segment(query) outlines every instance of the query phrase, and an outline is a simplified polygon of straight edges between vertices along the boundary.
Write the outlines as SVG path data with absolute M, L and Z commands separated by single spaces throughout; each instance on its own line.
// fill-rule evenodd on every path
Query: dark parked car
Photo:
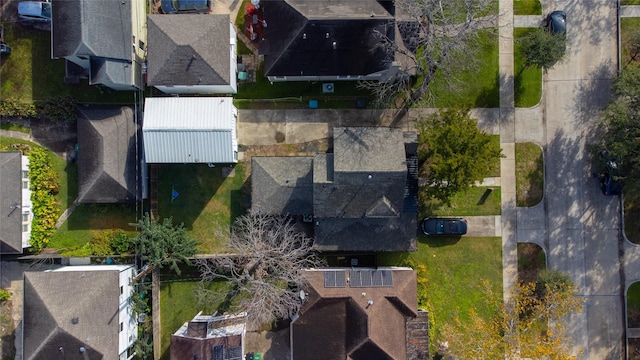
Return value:
M 188 13 L 209 13 L 211 10 L 211 0 L 161 0 L 161 6 L 162 12 L 167 14 Z
M 426 218 L 421 222 L 422 230 L 424 234 L 429 236 L 440 235 L 463 235 L 467 233 L 467 220 L 460 218 Z
M 608 151 L 604 150 L 598 154 L 598 163 L 604 167 L 600 172 L 598 176 L 599 177 L 600 187 L 603 194 L 608 196 L 619 195 L 622 193 L 622 182 L 623 176 L 621 166 L 621 162 L 612 155 Z
M 559 10 L 551 12 L 547 18 L 547 26 L 549 30 L 552 34 L 566 34 L 566 12 Z

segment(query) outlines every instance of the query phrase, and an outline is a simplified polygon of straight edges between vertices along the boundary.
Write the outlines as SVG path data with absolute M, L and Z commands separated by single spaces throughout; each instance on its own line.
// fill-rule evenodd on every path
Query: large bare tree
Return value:
M 248 326 L 254 329 L 277 320 L 289 318 L 297 313 L 303 301 L 300 295 L 300 289 L 305 282 L 300 269 L 322 267 L 324 263 L 316 254 L 312 247 L 312 240 L 303 233 L 297 230 L 294 222 L 286 216 L 272 216 L 257 212 L 251 212 L 236 219 L 229 235 L 229 246 L 230 254 L 204 258 L 196 261 L 200 269 L 203 282 L 222 280 L 227 282 L 226 292 L 202 290 L 207 301 L 223 301 L 236 310 L 247 311 Z
M 362 81 L 359 86 L 373 91 L 379 105 L 387 105 L 399 95 L 403 94 L 402 108 L 407 108 L 424 98 L 428 101 L 433 99 L 434 93 L 430 87 L 439 73 L 448 85 L 456 85 L 456 75 L 461 71 L 468 70 L 476 63 L 475 58 L 477 41 L 481 28 L 497 27 L 497 0 L 397 0 L 395 4 L 396 14 L 396 30 L 394 40 L 380 31 L 380 44 L 387 52 L 395 55 L 395 60 L 401 67 L 401 74 L 387 81 Z

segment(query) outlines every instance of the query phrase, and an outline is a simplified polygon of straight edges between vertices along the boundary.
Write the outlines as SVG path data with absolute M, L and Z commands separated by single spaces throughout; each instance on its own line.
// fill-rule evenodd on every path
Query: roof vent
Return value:
M 333 41 L 332 44 L 333 49 L 335 50 L 337 47 L 337 42 L 335 41 Z
M 71 320 L 72 324 L 78 324 L 79 320 L 79 318 L 77 317 L 73 317 Z
M 329 37 L 329 33 L 327 32 L 325 36 L 326 39 L 330 38 Z
M 375 17 L 376 16 L 375 12 L 372 11 L 370 15 L 370 17 Z
M 303 33 L 303 39 L 306 40 L 307 38 L 307 34 L 305 33 Z

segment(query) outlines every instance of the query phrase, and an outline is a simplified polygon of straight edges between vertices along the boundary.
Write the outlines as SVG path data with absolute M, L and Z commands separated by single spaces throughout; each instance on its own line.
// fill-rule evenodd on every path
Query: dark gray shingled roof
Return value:
M 252 207 L 265 213 L 298 215 L 313 214 L 313 191 L 312 174 L 313 158 L 309 157 L 252 157 L 251 177 L 253 192 Z
M 109 203 L 135 201 L 136 197 L 136 163 L 137 159 L 136 138 L 137 127 L 135 123 L 133 110 L 129 107 L 80 107 L 78 111 L 78 167 L 79 201 L 87 203 Z
M 260 53 L 265 56 L 265 76 L 281 76 L 366 75 L 388 69 L 394 57 L 380 48 L 376 32 L 380 32 L 393 39 L 395 35 L 392 1 L 360 0 L 264 0 L 261 4 L 268 26 L 265 30 L 265 40 L 260 42 Z
M 53 0 L 52 5 L 52 58 L 60 58 L 73 55 L 95 56 L 116 59 L 123 59 L 131 61 L 133 57 L 131 45 L 132 41 L 132 27 L 131 0 L 106 1 L 86 0 Z
M 415 204 L 417 197 L 417 179 L 412 163 L 408 167 L 407 158 L 413 156 L 405 151 L 405 138 L 402 129 L 381 127 L 336 127 L 334 131 L 334 153 L 318 154 L 314 157 L 297 158 L 279 157 L 259 158 L 258 163 L 268 164 L 267 168 L 259 165 L 252 169 L 252 184 L 253 206 L 268 213 L 279 214 L 314 214 L 315 246 L 320 251 L 414 251 L 417 247 L 417 209 Z M 312 201 L 312 212 L 300 212 L 300 203 L 292 201 L 299 200 Z M 299 178 L 301 173 L 305 176 L 303 181 L 284 183 L 287 178 Z M 309 180 L 306 176 L 312 176 L 312 191 L 309 190 Z M 312 175 L 309 174 L 308 166 L 312 166 Z M 301 187 L 291 188 L 299 182 Z M 414 147 L 408 146 L 407 151 Z
M 200 14 L 181 14 L 180 16 L 154 15 L 148 15 L 148 63 L 147 84 L 152 85 L 230 85 L 232 75 L 230 65 L 230 22 L 228 14 L 210 15 L 204 16 Z
M 22 187 L 21 152 L 17 151 L 0 152 L 0 253 L 6 254 L 11 253 L 22 253 L 22 212 L 20 207 L 22 203 Z
M 52 272 L 24 272 L 24 308 L 23 312 L 24 360 L 48 360 L 62 348 L 67 359 L 84 359 L 79 350 L 80 346 L 86 349 L 90 359 L 118 359 L 119 342 L 119 271 L 56 271 Z

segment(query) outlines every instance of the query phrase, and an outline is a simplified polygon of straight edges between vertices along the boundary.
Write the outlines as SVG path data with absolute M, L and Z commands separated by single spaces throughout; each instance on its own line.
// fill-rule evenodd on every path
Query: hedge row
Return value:
M 51 165 L 50 154 L 45 150 L 41 148 L 35 148 L 29 152 L 29 173 L 31 194 L 32 208 L 34 216 L 31 227 L 30 243 L 34 252 L 38 252 L 45 247 L 53 235 L 55 224 L 58 218 L 59 211 L 55 196 L 59 190 L 59 184 L 57 176 Z

